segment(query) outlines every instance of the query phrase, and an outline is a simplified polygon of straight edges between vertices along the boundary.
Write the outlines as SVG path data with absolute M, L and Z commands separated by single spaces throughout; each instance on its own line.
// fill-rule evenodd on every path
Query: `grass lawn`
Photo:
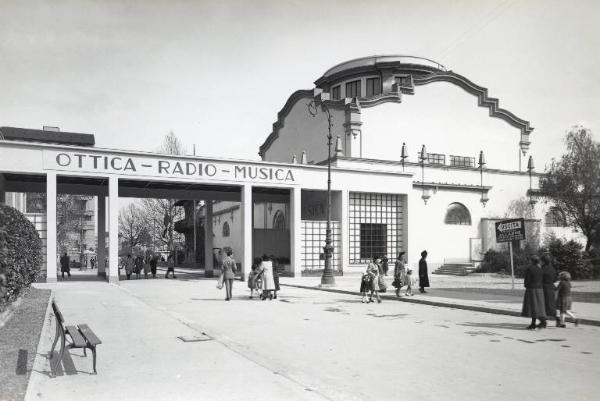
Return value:
M 50 290 L 46 290 L 31 288 L 20 304 L 15 310 L 13 315 L 0 330 L 0 401 L 19 401 L 24 399 L 28 382 L 35 357 L 44 321 L 45 314 L 51 292 Z

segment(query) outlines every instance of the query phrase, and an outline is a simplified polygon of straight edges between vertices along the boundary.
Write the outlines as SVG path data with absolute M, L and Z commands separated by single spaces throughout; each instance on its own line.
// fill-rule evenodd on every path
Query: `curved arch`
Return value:
M 276 230 L 285 230 L 286 228 L 285 216 L 283 212 L 281 210 L 277 210 L 273 218 L 273 229 Z
M 544 225 L 547 227 L 566 227 L 568 226 L 566 217 L 563 211 L 556 207 L 551 207 L 546 213 L 544 217 Z
M 471 225 L 471 216 L 469 210 L 462 203 L 455 202 L 448 205 L 445 216 L 444 223 L 450 225 Z

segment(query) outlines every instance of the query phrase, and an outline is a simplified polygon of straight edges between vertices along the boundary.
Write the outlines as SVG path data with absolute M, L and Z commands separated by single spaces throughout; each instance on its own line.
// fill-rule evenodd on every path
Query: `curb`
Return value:
M 501 309 L 482 306 L 471 305 L 467 305 L 456 303 L 451 303 L 434 301 L 422 299 L 407 298 L 405 297 L 400 298 L 391 296 L 389 295 L 381 294 L 379 295 L 383 299 L 432 306 L 474 311 L 493 314 L 521 317 L 520 312 L 511 310 Z M 346 290 L 327 288 L 322 288 L 307 286 L 292 284 L 281 284 L 281 286 L 291 287 L 311 290 L 328 292 L 360 296 L 360 292 Z M 593 326 L 600 326 L 600 321 L 596 320 L 580 318 L 578 323 Z M 573 323 L 572 319 L 568 318 L 567 321 Z

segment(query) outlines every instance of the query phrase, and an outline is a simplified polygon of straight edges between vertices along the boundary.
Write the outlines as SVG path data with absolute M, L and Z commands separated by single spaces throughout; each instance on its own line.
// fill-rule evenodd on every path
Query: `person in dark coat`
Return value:
M 521 315 L 532 319 L 530 325 L 525 328 L 532 330 L 536 328 L 536 318 L 540 321 L 538 328 L 544 328 L 547 326 L 546 317 L 546 312 L 544 299 L 543 282 L 543 271 L 541 266 L 539 257 L 535 255 L 531 257 L 531 265 L 526 268 L 524 278 L 524 285 L 526 289 L 524 294 L 522 311 Z
M 554 319 L 558 328 L 560 320 L 556 312 L 555 288 L 554 284 L 557 280 L 557 273 L 552 264 L 550 255 L 544 254 L 541 258 L 543 275 L 542 279 L 542 283 L 544 295 L 546 315 L 547 319 Z
M 150 261 L 150 268 L 153 278 L 156 278 L 157 266 L 158 261 L 158 257 L 155 255 L 153 255 Z
M 64 278 L 64 274 L 67 273 L 69 278 L 71 276 L 70 271 L 70 259 L 66 252 L 60 259 L 61 271 L 62 278 Z
M 428 254 L 426 250 L 420 252 L 422 257 L 419 261 L 419 283 L 420 289 L 418 290 L 422 293 L 426 293 L 425 288 L 430 286 L 428 275 L 427 265 L 426 258 Z

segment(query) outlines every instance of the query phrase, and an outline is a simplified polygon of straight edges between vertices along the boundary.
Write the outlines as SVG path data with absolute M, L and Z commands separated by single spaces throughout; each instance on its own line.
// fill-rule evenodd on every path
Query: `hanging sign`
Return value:
M 517 219 L 513 219 L 500 221 L 495 223 L 496 238 L 496 242 L 500 243 L 505 242 L 510 242 L 520 240 L 525 240 L 525 224 L 523 218 L 519 218 Z

